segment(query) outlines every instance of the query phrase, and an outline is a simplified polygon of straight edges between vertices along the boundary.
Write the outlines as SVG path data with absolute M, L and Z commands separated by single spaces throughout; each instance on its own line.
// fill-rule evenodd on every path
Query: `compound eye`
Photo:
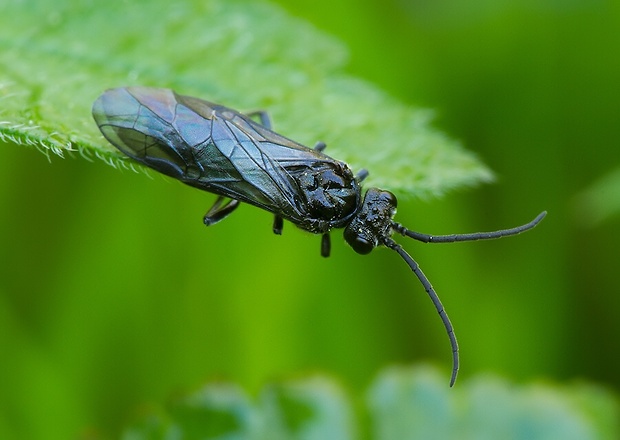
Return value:
M 349 243 L 356 252 L 360 254 L 367 254 L 371 252 L 374 248 L 374 244 L 371 243 L 361 237 L 357 237 L 356 239 Z
M 365 236 L 367 234 L 362 234 L 362 231 L 355 231 L 354 227 L 348 226 L 344 231 L 344 237 L 347 242 L 353 249 L 356 252 L 363 255 L 370 253 L 377 245 L 376 240 L 372 240 Z

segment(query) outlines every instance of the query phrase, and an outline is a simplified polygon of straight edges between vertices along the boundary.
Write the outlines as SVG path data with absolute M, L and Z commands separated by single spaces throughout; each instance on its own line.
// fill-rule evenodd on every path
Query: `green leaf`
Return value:
M 452 390 L 446 387 L 445 378 L 436 371 L 428 368 L 415 369 L 393 368 L 383 372 L 372 387 L 369 396 L 369 403 L 375 421 L 374 438 L 378 440 L 439 439 L 451 438 L 468 439 L 506 439 L 523 440 L 560 438 L 577 440 L 615 438 L 620 434 L 618 427 L 619 406 L 615 398 L 596 387 L 583 384 L 576 386 L 555 387 L 547 384 L 535 384 L 516 386 L 494 376 L 480 376 L 468 381 L 463 381 Z
M 265 388 L 260 397 L 259 417 L 264 421 L 264 439 L 286 439 L 297 438 L 307 440 L 320 440 L 324 439 L 341 440 L 348 440 L 354 438 L 351 409 L 343 392 L 334 382 L 321 377 L 314 377 L 305 380 L 272 385 Z
M 619 424 L 620 408 L 615 397 L 597 386 L 580 384 L 559 387 L 546 384 L 515 385 L 494 376 L 482 376 L 460 382 L 452 389 L 447 386 L 446 376 L 430 367 L 390 368 L 383 371 L 369 388 L 366 415 L 370 420 L 370 433 L 356 425 L 351 400 L 334 381 L 319 377 L 267 386 L 254 401 L 233 385 L 213 384 L 170 405 L 167 411 L 154 411 L 145 415 L 126 431 L 123 440 L 170 439 L 262 439 L 345 440 L 363 437 L 377 440 L 442 439 L 457 438 L 461 440 L 508 439 L 517 440 L 560 439 L 616 439 L 620 433 Z
M 616 168 L 598 179 L 586 189 L 576 196 L 574 205 L 577 219 L 587 226 L 594 227 L 620 214 L 620 168 Z
M 278 131 L 307 145 L 323 140 L 327 142 L 329 154 L 348 163 L 356 170 L 366 166 L 372 172 L 368 183 L 399 192 L 424 196 L 438 194 L 452 188 L 491 180 L 490 171 L 457 143 L 431 127 L 429 112 L 407 106 L 367 83 L 342 73 L 348 55 L 342 44 L 272 5 L 258 1 L 217 0 L 184 2 L 157 1 L 143 2 L 109 1 L 104 4 L 86 2 L 35 0 L 3 2 L 0 6 L 0 139 L 39 148 L 42 152 L 60 155 L 75 151 L 88 158 L 97 157 L 113 165 L 128 165 L 127 161 L 102 138 L 90 115 L 92 103 L 105 88 L 132 85 L 167 87 L 243 110 L 263 108 L 271 112 Z
M 350 409 L 342 391 L 333 383 L 323 378 L 316 378 L 268 386 L 263 390 L 256 403 L 252 403 L 246 394 L 234 385 L 220 383 L 207 385 L 199 391 L 169 405 L 168 413 L 152 411 L 125 431 L 123 440 L 184 439 L 243 440 L 284 440 L 288 439 L 319 440 L 327 439 L 336 440 L 348 440 L 353 438 Z

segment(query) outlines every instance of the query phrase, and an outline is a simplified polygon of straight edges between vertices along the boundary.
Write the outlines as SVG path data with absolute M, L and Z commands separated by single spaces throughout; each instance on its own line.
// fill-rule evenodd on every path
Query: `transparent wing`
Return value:
M 195 98 L 178 95 L 167 89 L 134 87 L 108 90 L 93 105 L 93 115 L 104 136 L 121 151 L 130 157 L 160 172 L 202 189 L 246 202 L 294 219 L 304 218 L 299 203 L 300 190 L 294 175 L 323 162 L 334 162 L 331 158 L 274 133 L 234 110 Z

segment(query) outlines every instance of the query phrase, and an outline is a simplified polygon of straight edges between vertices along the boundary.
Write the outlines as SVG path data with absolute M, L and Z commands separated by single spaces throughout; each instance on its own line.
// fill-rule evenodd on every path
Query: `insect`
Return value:
M 313 150 L 272 131 L 269 115 L 263 111 L 246 114 L 197 98 L 180 95 L 169 89 L 138 87 L 108 89 L 93 103 L 93 116 L 104 137 L 124 154 L 140 163 L 189 185 L 219 195 L 203 219 L 207 226 L 215 224 L 230 214 L 242 201 L 274 213 L 273 232 L 282 234 L 284 219 L 309 232 L 322 235 L 321 255 L 328 258 L 330 252 L 330 233 L 331 229 L 344 228 L 344 239 L 358 254 L 367 254 L 378 246 L 385 246 L 397 252 L 421 282 L 440 316 L 451 343 L 453 362 L 450 386 L 455 382 L 459 367 L 458 345 L 452 324 L 434 289 L 415 261 L 391 236 L 396 233 L 427 243 L 437 243 L 491 239 L 519 234 L 536 226 L 546 216 L 544 211 L 530 222 L 518 227 L 490 232 L 436 236 L 414 232 L 393 220 L 398 200 L 390 191 L 369 187 L 362 197 L 361 183 L 369 173 L 363 169 L 355 175 L 347 165 L 324 154 L 325 144 L 319 141 Z M 259 124 L 252 117 L 260 118 Z

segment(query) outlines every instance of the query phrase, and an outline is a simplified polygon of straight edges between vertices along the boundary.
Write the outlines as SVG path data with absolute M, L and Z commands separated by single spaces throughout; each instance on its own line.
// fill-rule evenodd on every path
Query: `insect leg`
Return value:
M 356 179 L 358 183 L 363 181 L 369 174 L 369 172 L 365 169 L 361 169 L 356 175 Z
M 206 226 L 210 226 L 220 221 L 231 213 L 235 209 L 239 206 L 239 201 L 235 199 L 230 199 L 228 202 L 224 203 L 225 197 L 219 195 L 214 204 L 204 216 L 204 222 Z
M 319 141 L 318 141 L 313 148 L 315 150 L 319 152 L 323 152 L 325 150 L 326 146 L 325 142 Z
M 258 111 L 254 111 L 247 113 L 246 112 L 246 116 L 252 117 L 257 116 L 260 120 L 261 125 L 262 125 L 268 129 L 272 130 L 272 123 L 271 118 L 268 112 L 264 110 L 256 110 Z
M 275 215 L 274 217 L 273 230 L 274 234 L 278 235 L 282 235 L 283 225 L 283 219 L 280 215 Z
M 322 236 L 321 243 L 321 256 L 326 257 L 326 258 L 330 256 L 331 246 L 330 234 L 325 232 Z

